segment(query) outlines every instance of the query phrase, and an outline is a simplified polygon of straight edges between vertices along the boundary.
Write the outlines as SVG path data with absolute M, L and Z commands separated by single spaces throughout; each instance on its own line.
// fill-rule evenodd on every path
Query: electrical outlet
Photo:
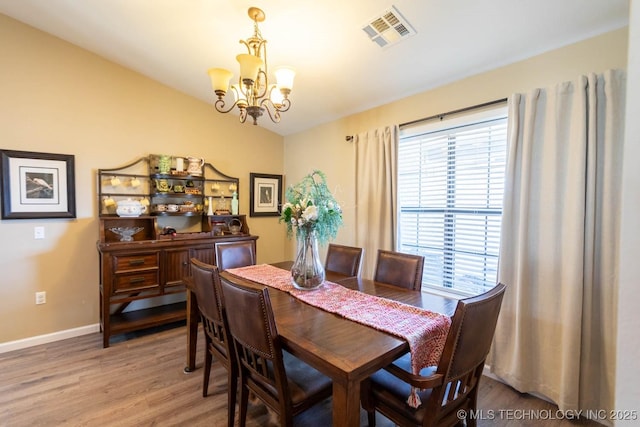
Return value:
M 46 292 L 44 291 L 39 291 L 41 292 L 36 292 L 35 297 L 35 302 L 37 305 L 46 303 Z
M 45 237 L 45 228 L 42 226 L 37 226 L 35 227 L 34 228 L 34 239 L 44 239 Z

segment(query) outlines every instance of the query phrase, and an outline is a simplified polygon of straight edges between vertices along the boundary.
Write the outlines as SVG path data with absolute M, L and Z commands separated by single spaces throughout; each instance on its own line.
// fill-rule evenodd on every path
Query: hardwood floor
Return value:
M 120 340 L 106 349 L 102 349 L 102 335 L 97 333 L 7 353 L 0 355 L 0 426 L 179 426 L 226 426 L 226 374 L 221 366 L 214 362 L 208 397 L 202 398 L 202 368 L 190 374 L 182 373 L 185 361 L 186 334 L 184 325 Z M 478 426 L 525 426 L 566 427 L 576 425 L 601 426 L 596 423 L 584 420 L 577 421 L 559 420 L 532 421 L 522 420 L 522 411 L 535 410 L 554 415 L 557 407 L 539 399 L 522 395 L 507 386 L 485 377 L 481 385 L 479 407 L 486 419 L 478 421 Z M 327 426 L 331 424 L 331 402 L 329 400 L 294 420 L 298 426 Z M 276 425 L 262 405 L 250 405 L 248 426 L 265 426 Z M 201 368 L 203 361 L 203 339 L 201 334 L 198 341 L 197 366 Z M 377 414 L 378 427 L 388 427 L 394 424 Z M 363 411 L 360 425 L 366 425 L 366 415 Z

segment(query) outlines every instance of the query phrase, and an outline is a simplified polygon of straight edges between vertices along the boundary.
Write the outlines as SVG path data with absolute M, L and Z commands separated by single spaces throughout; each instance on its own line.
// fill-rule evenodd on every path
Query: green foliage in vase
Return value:
M 325 174 L 318 170 L 314 170 L 295 185 L 290 186 L 286 189 L 285 196 L 286 202 L 283 206 L 280 221 L 286 223 L 288 236 L 291 237 L 295 232 L 299 237 L 304 238 L 314 231 L 319 243 L 324 245 L 337 236 L 338 229 L 342 224 L 342 210 L 327 186 Z

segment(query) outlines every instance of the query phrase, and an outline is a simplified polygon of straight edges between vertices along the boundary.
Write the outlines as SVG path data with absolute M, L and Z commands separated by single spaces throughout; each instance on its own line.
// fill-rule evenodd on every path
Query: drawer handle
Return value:
M 130 284 L 134 284 L 141 283 L 145 281 L 145 278 L 143 277 L 133 277 L 135 278 L 131 278 L 129 281 Z
M 134 260 L 130 260 L 129 263 L 130 266 L 137 266 L 142 265 L 146 262 L 145 261 L 144 259 L 136 259 Z

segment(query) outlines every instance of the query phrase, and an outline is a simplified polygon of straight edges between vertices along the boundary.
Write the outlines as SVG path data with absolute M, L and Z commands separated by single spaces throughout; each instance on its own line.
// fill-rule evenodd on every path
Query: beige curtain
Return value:
M 509 140 L 498 280 L 508 285 L 489 363 L 493 372 L 520 391 L 540 393 L 555 401 L 562 410 L 613 410 L 615 362 L 617 269 L 619 238 L 621 163 L 624 122 L 624 72 L 609 71 L 601 75 L 591 74 L 550 88 L 535 90 L 525 95 L 515 95 L 509 99 Z
M 397 220 L 396 206 L 397 188 L 397 150 L 399 130 L 397 125 L 373 130 L 356 135 L 354 141 L 356 165 L 355 169 L 356 195 L 356 245 L 365 249 L 364 253 L 362 277 L 372 278 L 378 249 L 395 250 L 395 239 Z

